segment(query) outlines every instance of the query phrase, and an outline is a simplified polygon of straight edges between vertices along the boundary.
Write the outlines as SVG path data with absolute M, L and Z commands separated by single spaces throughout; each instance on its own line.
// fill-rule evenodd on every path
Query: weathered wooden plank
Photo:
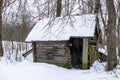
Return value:
M 60 46 L 50 45 L 52 46 L 48 45 L 37 45 L 39 46 L 35 46 L 39 49 L 64 49 L 65 48 L 65 44 L 64 46 L 58 45 Z
M 42 44 L 41 43 L 47 44 L 56 43 L 58 44 L 65 43 L 68 41 L 36 41 L 37 45 L 38 43 Z
M 57 51 L 53 50 L 38 50 L 35 52 L 40 53 L 54 53 L 61 54 L 65 54 L 65 50 L 55 50 Z
M 63 62 L 67 61 L 67 58 L 65 57 L 54 57 L 54 59 L 49 59 L 45 56 L 43 57 L 37 57 L 37 61 L 45 61 L 43 62 L 48 61 L 59 62 Z
M 53 57 L 53 60 L 62 61 L 66 61 L 68 57 L 66 56 L 68 55 L 60 54 L 56 54 L 52 53 Z M 36 54 L 37 58 L 38 59 L 40 59 L 43 60 L 41 59 L 46 60 L 44 59 L 48 60 L 47 59 L 49 60 L 48 55 L 48 53 L 44 52 L 43 53 L 39 53 L 38 55 L 38 53 Z
M 69 49 L 65 47 L 67 47 L 67 42 L 36 42 L 36 50 L 35 48 L 36 52 L 36 55 L 35 53 L 36 57 L 38 63 L 39 61 L 44 62 L 56 62 L 54 63 L 58 62 L 57 63 L 61 62 L 59 63 L 67 61 L 68 59 L 67 60 L 68 56 L 67 57 L 68 53 L 69 52 L 65 52 L 68 51 L 65 49 Z M 48 54 L 51 54 L 49 53 L 53 54 L 53 58 L 52 59 L 54 60 L 51 60 L 48 56 Z
M 60 57 L 62 56 L 57 56 L 53 58 L 55 59 L 53 60 L 58 61 L 67 61 L 67 57 L 65 56 Z
M 31 50 L 30 50 L 23 54 L 21 54 L 25 57 L 34 51 L 33 50 L 32 48 Z
M 58 45 L 59 44 L 63 44 L 67 42 L 66 40 L 66 42 L 56 41 L 50 42 L 52 41 L 48 41 L 46 42 L 35 42 L 38 44 L 45 44 L 43 45 L 47 44 L 50 45 L 54 44 Z
M 66 45 L 62 43 L 60 44 L 55 44 L 57 43 L 51 44 L 39 44 L 41 43 L 37 44 L 37 47 L 53 47 L 53 46 L 57 47 L 61 46 L 61 47 Z
M 58 51 L 46 50 L 38 50 L 35 52 L 40 53 L 57 53 Z
M 83 38 L 83 50 L 82 63 L 82 68 L 84 69 L 88 69 L 88 38 Z
M 53 54 L 54 57 L 68 57 L 65 55 L 57 54 Z M 37 57 L 42 57 L 46 56 L 47 58 L 48 54 L 44 53 L 46 54 L 36 54 Z
M 51 46 L 47 45 L 49 46 L 37 46 L 37 48 L 42 49 L 64 49 L 66 47 L 64 46 Z
M 36 42 L 34 42 L 32 43 L 33 47 L 33 61 L 36 62 L 37 62 L 36 51 Z
M 67 61 L 61 61 L 49 60 L 43 60 L 39 59 L 36 61 L 41 62 L 49 63 L 56 64 L 63 64 Z

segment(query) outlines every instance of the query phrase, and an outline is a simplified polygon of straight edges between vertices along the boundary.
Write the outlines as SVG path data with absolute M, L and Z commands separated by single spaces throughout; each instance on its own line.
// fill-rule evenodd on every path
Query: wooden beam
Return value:
M 33 47 L 33 61 L 36 62 L 37 62 L 36 50 L 36 42 L 34 42 L 32 43 Z
M 33 49 L 30 49 L 30 50 L 23 54 L 22 53 L 23 57 L 29 56 L 28 55 L 33 52 Z
M 83 38 L 83 49 L 82 62 L 82 68 L 84 69 L 88 69 L 88 38 Z

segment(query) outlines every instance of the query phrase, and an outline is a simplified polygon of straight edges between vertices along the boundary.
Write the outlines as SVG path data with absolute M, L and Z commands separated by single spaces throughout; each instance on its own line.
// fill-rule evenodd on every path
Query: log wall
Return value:
M 37 45 L 34 45 L 34 48 L 37 48 L 33 50 L 35 50 L 34 53 L 35 51 L 34 56 L 35 59 L 33 59 L 37 61 L 35 62 L 41 62 L 56 63 L 64 63 L 69 60 L 70 56 L 69 58 L 70 54 L 69 56 L 69 49 L 67 45 L 68 44 L 67 41 L 55 41 L 57 42 L 53 41 L 55 42 L 52 41 L 48 42 L 50 41 L 44 42 L 46 41 L 42 42 L 33 42 Z

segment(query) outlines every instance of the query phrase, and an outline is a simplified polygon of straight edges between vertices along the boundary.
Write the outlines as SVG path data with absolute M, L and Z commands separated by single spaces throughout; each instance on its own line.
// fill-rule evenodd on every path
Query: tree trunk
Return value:
M 118 55 L 120 59 L 120 16 L 119 14 L 118 21 Z
M 95 8 L 94 13 L 98 13 L 100 9 L 100 0 L 96 0 L 95 4 Z
M 49 18 L 50 14 L 50 0 L 48 0 L 48 4 L 47 2 L 48 6 L 47 9 L 48 7 L 48 13 L 47 17 Z
M 106 6 L 108 10 L 108 22 L 107 26 L 108 30 L 107 39 L 107 48 L 108 54 L 107 69 L 108 71 L 112 70 L 117 66 L 117 62 L 116 49 L 116 17 L 115 8 L 113 0 L 106 0 Z
M 88 0 L 88 13 L 92 13 L 93 9 L 93 3 L 94 5 L 93 0 Z
M 2 8 L 3 0 L 0 0 L 0 56 L 3 56 L 3 52 L 2 41 Z
M 118 1 L 118 55 L 120 59 L 120 1 Z
M 69 0 L 65 0 L 65 7 L 67 17 L 69 14 L 70 16 L 69 5 Z
M 62 16 L 61 15 L 61 11 L 62 7 L 61 9 L 62 4 L 62 0 L 57 0 L 57 4 L 56 17 Z
M 95 8 L 94 13 L 96 13 L 96 20 L 95 33 L 95 40 L 97 43 L 97 47 L 98 45 L 102 40 L 101 37 L 102 36 L 100 27 L 98 14 L 100 11 L 100 6 L 101 8 L 100 4 L 100 0 L 96 0 L 95 4 Z

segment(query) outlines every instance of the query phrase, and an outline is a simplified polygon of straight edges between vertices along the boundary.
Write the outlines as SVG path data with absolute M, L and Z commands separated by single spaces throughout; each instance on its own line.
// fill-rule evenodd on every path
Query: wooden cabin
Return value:
M 34 27 L 29 34 L 26 39 L 27 42 L 32 42 L 33 48 L 33 54 L 34 62 L 43 62 L 50 63 L 58 65 L 62 65 L 63 66 L 69 62 L 75 68 L 80 68 L 87 69 L 89 64 L 92 64 L 93 60 L 93 59 L 95 56 L 89 54 L 94 54 L 95 49 L 94 45 L 91 46 L 91 39 L 94 37 L 96 20 L 96 16 L 92 14 L 87 14 L 89 15 L 73 16 L 67 16 L 63 18 L 64 17 L 50 18 L 46 18 L 42 20 L 39 20 L 35 26 Z M 91 49 L 89 48 L 93 48 Z

